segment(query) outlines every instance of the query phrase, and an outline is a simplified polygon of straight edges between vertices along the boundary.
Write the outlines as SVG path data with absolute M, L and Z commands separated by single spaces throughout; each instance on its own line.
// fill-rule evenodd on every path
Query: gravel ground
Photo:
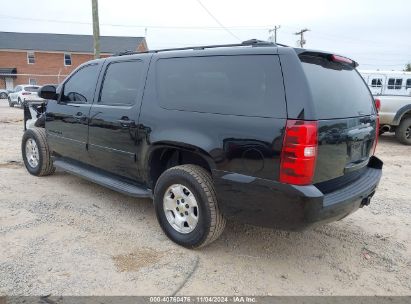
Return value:
M 410 201 L 411 147 L 398 144 L 390 134 L 380 138 L 377 154 L 385 163 L 383 179 L 371 205 L 341 221 L 300 233 L 271 230 L 230 222 L 220 239 L 202 250 L 187 250 L 174 244 L 165 237 L 156 221 L 151 201 L 131 198 L 59 171 L 53 176 L 38 178 L 29 175 L 23 167 L 20 149 L 22 130 L 22 109 L 10 108 L 5 100 L 0 101 L 0 295 L 190 295 L 411 295 L 411 208 Z

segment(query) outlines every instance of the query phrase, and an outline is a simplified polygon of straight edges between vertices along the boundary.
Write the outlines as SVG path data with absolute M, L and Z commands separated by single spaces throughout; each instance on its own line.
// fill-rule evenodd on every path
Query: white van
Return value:
M 397 71 L 366 70 L 361 70 L 360 73 L 366 82 L 370 89 L 373 95 L 392 95 L 411 96 L 411 72 Z

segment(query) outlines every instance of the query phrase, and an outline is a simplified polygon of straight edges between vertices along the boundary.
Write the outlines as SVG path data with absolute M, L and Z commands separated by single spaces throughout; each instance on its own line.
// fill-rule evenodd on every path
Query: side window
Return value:
M 381 87 L 382 85 L 382 79 L 378 79 L 380 78 L 376 79 L 372 79 L 372 81 L 371 86 L 374 87 Z
M 388 89 L 394 89 L 394 87 L 395 79 L 393 78 L 389 78 L 388 81 Z
M 141 87 L 142 76 L 143 74 L 141 61 L 125 61 L 123 62 L 115 62 L 109 64 L 106 70 L 100 97 L 100 103 L 108 105 L 130 105 L 134 104 L 139 92 L 139 88 Z
M 160 59 L 157 63 L 157 77 L 156 81 L 159 103 L 163 108 L 189 111 L 250 116 L 276 117 L 281 118 L 286 117 L 286 109 L 282 75 L 278 56 L 272 55 L 236 55 L 234 56 L 216 56 Z
M 393 78 L 389 78 L 388 81 L 388 89 L 391 89 L 400 90 L 402 86 L 402 80 L 404 79 L 400 78 L 396 78 L 398 79 Z
M 61 96 L 61 101 L 71 103 L 87 103 L 92 102 L 99 70 L 98 65 L 94 64 L 95 65 L 89 65 L 82 68 L 76 72 L 65 82 Z
M 407 89 L 411 88 L 411 79 L 407 79 L 406 84 L 406 89 Z
M 402 86 L 402 83 L 403 79 L 396 79 L 395 84 L 395 88 L 396 90 L 400 90 Z

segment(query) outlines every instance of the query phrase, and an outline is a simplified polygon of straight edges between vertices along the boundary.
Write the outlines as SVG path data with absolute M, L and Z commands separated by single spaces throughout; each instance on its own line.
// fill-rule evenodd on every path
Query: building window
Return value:
M 37 83 L 36 79 L 30 78 L 29 80 L 29 84 L 32 85 L 37 85 Z
M 35 56 L 34 52 L 27 52 L 27 60 L 28 64 L 34 64 L 35 62 Z
M 69 53 L 64 53 L 64 65 L 66 66 L 70 66 L 72 65 L 72 61 L 71 54 Z
M 389 78 L 388 83 L 388 89 L 391 89 L 400 90 L 402 86 L 402 79 Z

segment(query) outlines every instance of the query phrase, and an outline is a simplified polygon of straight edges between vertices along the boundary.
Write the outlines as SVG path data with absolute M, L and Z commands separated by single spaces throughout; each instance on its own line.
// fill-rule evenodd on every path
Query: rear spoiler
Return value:
M 332 62 L 341 64 L 342 65 L 349 66 L 352 68 L 356 68 L 360 65 L 357 62 L 347 57 L 335 54 L 327 53 L 316 51 L 309 51 L 301 49 L 296 49 L 298 55 L 301 60 L 303 56 L 304 57 L 314 57 L 325 59 L 332 63 Z

